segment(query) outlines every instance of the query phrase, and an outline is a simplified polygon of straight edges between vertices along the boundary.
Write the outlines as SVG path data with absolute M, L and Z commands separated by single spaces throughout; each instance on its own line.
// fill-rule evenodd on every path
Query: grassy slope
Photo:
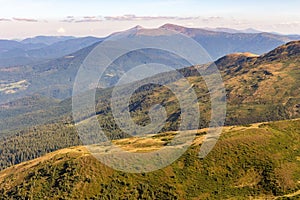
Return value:
M 74 147 L 57 151 L 31 161 L 25 162 L 0 172 L 0 185 L 3 200 L 8 197 L 15 199 L 43 199 L 82 199 L 86 198 L 97 199 L 195 199 L 249 199 L 253 198 L 270 199 L 284 199 L 285 194 L 295 199 L 299 198 L 300 180 L 300 119 L 296 120 L 255 124 L 248 126 L 241 126 L 225 127 L 221 138 L 211 153 L 204 159 L 200 160 L 197 155 L 202 136 L 205 130 L 199 130 L 199 135 L 189 150 L 178 160 L 168 167 L 151 173 L 131 174 L 115 171 L 103 165 L 88 153 L 84 147 Z M 149 146 L 143 146 L 145 139 L 133 139 L 116 140 L 116 143 L 128 150 L 141 150 L 150 151 Z M 154 146 L 158 147 L 165 144 L 168 139 L 172 137 L 172 133 L 158 135 L 147 139 Z

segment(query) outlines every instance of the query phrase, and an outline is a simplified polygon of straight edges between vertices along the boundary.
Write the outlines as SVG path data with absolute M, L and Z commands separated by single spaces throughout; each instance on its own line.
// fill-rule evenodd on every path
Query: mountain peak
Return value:
M 252 52 L 239 52 L 237 53 L 233 53 L 226 56 L 229 57 L 233 57 L 231 58 L 236 57 L 259 57 L 259 55 L 251 53 Z
M 179 27 L 184 28 L 184 27 L 179 25 L 168 23 L 167 23 L 163 25 L 158 28 L 174 28 Z
M 247 52 L 243 53 L 237 53 L 229 54 L 225 56 L 222 57 L 215 62 L 219 67 L 221 69 L 234 67 L 233 66 L 241 65 L 246 62 L 253 61 L 255 61 L 256 64 L 268 62 L 267 63 L 274 61 L 288 59 L 292 57 L 296 57 L 300 55 L 300 41 L 293 41 L 288 43 L 287 43 L 276 48 L 268 53 L 265 54 L 261 56 Z
M 143 29 L 145 28 L 139 25 L 136 26 L 131 29 Z
M 235 53 L 224 56 L 219 59 L 215 62 L 221 69 L 228 68 L 241 64 L 249 60 L 255 59 L 259 57 L 260 56 L 249 52 L 244 52 L 242 53 Z
M 168 23 L 166 24 L 165 24 L 159 27 L 160 28 L 171 30 L 178 31 L 180 32 L 185 30 L 188 28 L 181 26 L 169 23 Z

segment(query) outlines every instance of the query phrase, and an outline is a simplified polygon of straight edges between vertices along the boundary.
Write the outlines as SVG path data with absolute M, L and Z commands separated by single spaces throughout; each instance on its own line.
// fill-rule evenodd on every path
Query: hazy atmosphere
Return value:
M 97 36 L 106 36 L 113 32 L 130 28 L 134 26 L 139 25 L 149 28 L 157 27 L 167 23 L 174 23 L 182 26 L 203 28 L 208 27 L 212 28 L 221 27 L 240 29 L 245 29 L 252 28 L 268 32 L 275 32 L 287 34 L 300 34 L 299 1 L 289 0 L 283 2 L 279 0 L 249 1 L 240 1 L 224 0 L 208 1 L 186 0 L 160 0 L 146 1 L 130 0 L 126 1 L 116 0 L 107 1 L 89 0 L 85 1 L 75 0 L 67 0 L 63 1 L 55 0 L 46 0 L 42 1 L 36 0 L 10 0 L 12 1 L 1 0 L 0 19 L 1 38 L 15 38 L 19 39 L 32 36 L 41 35 L 67 35 L 84 36 L 88 35 Z
M 0 200 L 99 200 L 156 200 L 300 200 L 300 0 L 255 0 L 249 1 L 215 0 L 17 0 L 0 0 Z

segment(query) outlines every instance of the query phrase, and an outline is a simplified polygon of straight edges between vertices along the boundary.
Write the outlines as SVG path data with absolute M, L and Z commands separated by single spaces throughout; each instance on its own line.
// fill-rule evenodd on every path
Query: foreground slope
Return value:
M 283 199 L 288 196 L 292 199 L 300 199 L 300 119 L 296 120 L 262 123 L 245 126 L 239 126 L 225 127 L 221 138 L 211 153 L 201 161 L 198 156 L 199 149 L 205 129 L 196 131 L 198 136 L 191 147 L 181 158 L 171 165 L 155 172 L 138 174 L 129 174 L 116 171 L 102 164 L 89 154 L 84 147 L 74 147 L 53 152 L 37 159 L 19 164 L 0 172 L 0 186 L 3 199 L 112 199 L 248 199 L 258 198 L 263 199 Z M 127 151 L 151 151 L 166 145 L 173 136 L 174 132 L 170 132 L 146 138 L 132 138 L 114 141 Z

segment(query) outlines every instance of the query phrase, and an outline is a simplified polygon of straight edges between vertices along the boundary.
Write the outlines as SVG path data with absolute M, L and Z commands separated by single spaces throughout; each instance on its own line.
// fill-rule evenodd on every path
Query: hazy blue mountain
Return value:
M 40 48 L 47 46 L 47 45 L 39 43 L 31 44 L 27 43 L 29 44 L 24 43 L 24 44 L 20 42 L 12 40 L 0 40 L 0 54 L 14 49 L 18 49 L 29 50 Z
M 272 33 L 266 33 L 253 29 L 238 30 L 227 28 L 217 28 L 213 29 L 205 28 L 201 29 L 197 28 L 188 28 L 172 24 L 166 24 L 160 27 L 161 28 L 178 31 L 191 37 L 201 44 L 207 51 L 213 59 L 217 59 L 225 55 L 236 52 L 251 52 L 257 54 L 262 54 L 271 50 L 278 46 L 290 41 L 300 39 L 300 35 L 283 35 Z M 20 42 L 7 40 L 0 40 L 0 67 L 30 64 L 49 59 L 55 59 L 74 52 L 91 45 L 103 39 L 92 37 L 74 38 L 71 36 L 63 36 L 59 37 L 55 36 L 38 36 L 33 38 L 28 38 Z M 143 28 L 139 26 L 138 30 L 143 30 Z
M 21 42 L 5 40 L 0 42 L 0 67 L 12 66 L 19 65 L 25 65 L 47 60 L 52 59 L 58 58 L 63 56 L 77 51 L 81 49 L 91 45 L 97 42 L 102 40 L 101 38 L 91 37 L 84 37 L 82 38 L 76 38 L 59 41 L 50 45 L 47 45 L 43 43 L 33 43 Z
M 30 56 L 38 58 L 43 58 L 47 59 L 56 58 L 75 52 L 81 49 L 89 46 L 97 42 L 102 40 L 102 39 L 94 37 L 85 37 L 81 38 L 77 38 L 58 42 L 46 47 L 39 49 L 32 50 L 26 53 Z
M 79 38 L 58 42 L 46 47 L 25 51 L 31 55 L 30 58 L 43 58 L 49 60 L 33 64 L 29 64 L 12 67 L 0 68 L 0 78 L 2 86 L 0 93 L 0 102 L 8 102 L 27 95 L 37 93 L 54 98 L 63 99 L 71 96 L 75 77 L 80 66 L 86 57 L 103 39 L 90 37 Z M 211 31 L 200 29 L 188 28 L 170 24 L 166 24 L 160 28 L 178 31 L 191 37 L 201 44 L 207 51 L 214 61 L 225 55 L 237 52 L 248 52 L 261 55 L 291 40 L 300 37 L 296 35 L 288 36 L 279 35 L 268 33 L 240 33 L 232 34 L 228 33 Z M 114 86 L 122 75 L 133 67 L 139 65 L 154 62 L 164 64 L 177 69 L 189 66 L 190 65 L 177 56 L 166 52 L 150 49 L 131 52 L 121 57 L 113 62 L 109 69 L 105 71 L 104 80 L 107 86 Z M 140 37 L 161 37 L 168 38 L 172 36 L 165 35 L 158 29 L 154 29 L 149 31 L 138 26 L 130 30 L 128 37 L 136 35 Z M 10 46 L 19 45 L 19 43 L 6 41 Z M 128 31 L 113 34 L 107 38 L 120 34 L 127 34 Z M 209 61 L 203 61 L 202 65 Z M 22 62 L 21 56 L 18 60 Z
M 31 38 L 27 38 L 21 41 L 21 43 L 26 44 L 37 44 L 41 43 L 42 44 L 51 45 L 55 43 L 64 41 L 72 39 L 75 39 L 75 37 L 71 36 L 38 36 Z
M 19 43 L 20 42 L 9 40 L 0 40 L 0 51 L 1 53 L 9 50 L 15 48 L 17 48 L 22 45 Z
M 225 55 L 230 54 L 236 52 L 250 52 L 256 54 L 262 54 L 267 52 L 273 49 L 290 41 L 295 40 L 300 40 L 300 35 L 294 35 L 291 36 L 287 35 L 280 35 L 269 33 L 263 33 L 265 32 L 257 33 L 231 33 L 211 31 L 203 29 L 193 28 L 188 28 L 172 24 L 166 24 L 160 27 L 170 30 L 174 30 L 187 35 L 193 38 L 203 46 L 213 59 L 217 59 Z
M 264 31 L 260 31 L 252 28 L 248 28 L 246 29 L 240 30 L 229 28 L 222 27 L 218 27 L 216 28 L 204 28 L 205 30 L 218 32 L 233 33 L 260 33 Z

